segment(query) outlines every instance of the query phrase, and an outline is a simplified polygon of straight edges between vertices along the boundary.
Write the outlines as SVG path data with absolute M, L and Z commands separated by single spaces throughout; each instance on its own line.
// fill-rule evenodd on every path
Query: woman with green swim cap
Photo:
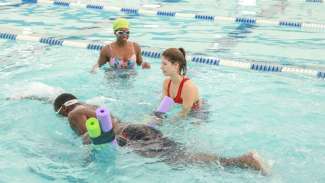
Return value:
M 92 67 L 92 72 L 94 72 L 100 67 L 106 63 L 108 63 L 112 68 L 117 69 L 134 69 L 135 65 L 142 66 L 142 68 L 150 68 L 150 64 L 146 62 L 143 62 L 140 46 L 134 42 L 128 41 L 130 33 L 129 24 L 127 20 L 123 18 L 117 18 L 113 23 L 113 30 L 117 40 L 109 44 L 102 48 L 99 58 L 96 64 Z

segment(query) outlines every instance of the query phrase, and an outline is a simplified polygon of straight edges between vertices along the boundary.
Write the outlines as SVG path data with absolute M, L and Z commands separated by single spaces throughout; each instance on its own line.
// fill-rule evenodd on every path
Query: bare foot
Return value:
M 253 151 L 254 152 L 249 152 L 249 153 L 242 156 L 241 158 L 244 164 L 250 168 L 254 169 L 255 170 L 261 171 L 262 175 L 264 175 L 265 176 L 270 174 L 270 168 L 262 159 L 258 153 Z

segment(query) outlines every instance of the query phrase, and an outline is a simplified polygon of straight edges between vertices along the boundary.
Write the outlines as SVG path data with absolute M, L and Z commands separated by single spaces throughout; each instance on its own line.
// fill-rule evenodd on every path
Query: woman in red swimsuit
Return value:
M 161 62 L 161 69 L 164 75 L 167 76 L 163 84 L 163 97 L 166 96 L 173 98 L 175 103 L 182 104 L 182 111 L 180 112 L 180 116 L 184 117 L 192 110 L 196 110 L 201 107 L 201 102 L 198 89 L 196 85 L 186 76 L 187 64 L 186 65 L 185 50 L 182 48 L 169 48 L 163 52 Z

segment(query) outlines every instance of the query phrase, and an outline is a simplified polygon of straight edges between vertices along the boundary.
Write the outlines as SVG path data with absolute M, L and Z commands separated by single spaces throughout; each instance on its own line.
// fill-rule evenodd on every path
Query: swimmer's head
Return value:
M 182 48 L 167 48 L 162 54 L 162 65 L 166 65 L 165 61 L 171 63 L 173 67 L 176 67 L 178 74 L 182 75 L 186 75 L 187 67 L 185 50 Z M 162 67 L 163 72 L 165 72 L 163 69 Z
M 67 116 L 68 112 L 67 110 L 69 107 L 74 105 L 78 103 L 78 102 L 77 98 L 73 95 L 69 93 L 63 93 L 56 97 L 56 98 L 53 104 L 54 105 L 54 109 L 57 114 L 60 114 L 64 116 Z
M 113 27 L 114 33 L 118 39 L 123 39 L 127 40 L 129 36 L 130 33 L 129 28 L 129 23 L 126 19 L 122 18 L 120 18 L 116 19 L 113 23 Z
M 129 23 L 127 19 L 121 18 L 116 19 L 113 23 L 113 28 L 114 32 L 121 29 L 129 29 Z
M 134 141 L 145 141 L 154 140 L 162 137 L 162 133 L 159 131 L 151 127 L 143 125 L 139 125 L 131 124 L 133 125 L 128 125 L 121 133 L 121 134 L 117 139 L 118 142 L 120 146 L 122 146 L 126 145 L 129 140 Z

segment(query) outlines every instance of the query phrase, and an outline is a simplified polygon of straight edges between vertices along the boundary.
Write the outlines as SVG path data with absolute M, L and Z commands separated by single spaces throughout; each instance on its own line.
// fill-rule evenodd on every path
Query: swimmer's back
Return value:
M 127 126 L 125 130 L 128 135 L 130 141 L 127 145 L 133 149 L 137 153 L 145 157 L 153 157 L 162 158 L 163 160 L 170 161 L 175 158 L 180 154 L 184 155 L 181 144 L 178 143 L 166 137 L 163 137 L 162 133 L 158 130 L 152 127 L 145 125 L 132 124 Z

